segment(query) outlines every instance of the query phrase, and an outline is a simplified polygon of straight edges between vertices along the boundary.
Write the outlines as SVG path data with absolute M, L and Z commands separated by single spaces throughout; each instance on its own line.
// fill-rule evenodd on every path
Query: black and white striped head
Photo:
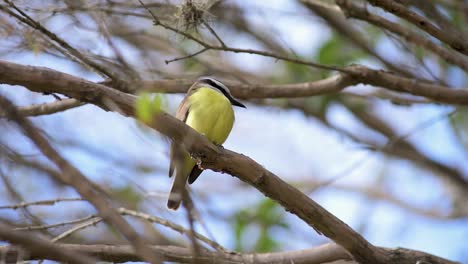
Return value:
M 200 77 L 195 83 L 192 87 L 197 88 L 203 87 L 207 87 L 212 89 L 221 93 L 227 98 L 228 98 L 232 105 L 245 108 L 247 107 L 239 101 L 233 97 L 228 88 L 224 84 L 217 80 L 213 78 L 209 77 Z

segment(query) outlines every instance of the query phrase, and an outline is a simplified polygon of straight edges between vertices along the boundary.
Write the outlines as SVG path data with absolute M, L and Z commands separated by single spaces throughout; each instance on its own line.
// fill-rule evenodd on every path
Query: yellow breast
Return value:
M 200 88 L 189 97 L 189 113 L 186 120 L 186 124 L 190 126 L 200 133 L 206 136 L 211 141 L 216 144 L 222 144 L 227 138 L 233 126 L 234 120 L 234 114 L 232 106 L 229 100 L 221 93 L 209 88 Z

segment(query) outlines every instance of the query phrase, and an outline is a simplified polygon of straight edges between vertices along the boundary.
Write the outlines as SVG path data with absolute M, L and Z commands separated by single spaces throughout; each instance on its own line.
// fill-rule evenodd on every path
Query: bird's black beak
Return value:
M 232 105 L 244 108 L 246 108 L 246 106 L 237 100 L 231 97 L 229 99 Z

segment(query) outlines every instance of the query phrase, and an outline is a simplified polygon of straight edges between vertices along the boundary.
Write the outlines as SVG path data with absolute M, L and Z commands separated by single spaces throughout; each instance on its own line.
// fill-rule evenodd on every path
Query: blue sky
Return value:
M 236 109 L 236 124 L 224 147 L 249 156 L 285 180 L 293 183 L 330 179 L 348 170 L 336 183 L 354 186 L 376 186 L 384 179 L 387 191 L 415 205 L 446 208 L 448 204 L 444 201 L 445 193 L 439 178 L 432 176 L 430 172 L 416 168 L 407 162 L 386 157 L 380 154 L 370 153 L 296 110 L 285 110 L 248 104 L 248 109 Z M 137 175 L 121 164 L 110 163 L 100 155 L 93 155 L 76 147 L 59 147 L 64 156 L 83 171 L 92 180 L 115 187 L 128 185 L 144 187 L 147 192 L 156 193 L 156 197 L 148 197 L 143 209 L 186 225 L 183 213 L 165 210 L 165 197 L 172 181 L 166 176 L 168 164 L 168 143 L 161 136 L 142 128 L 131 119 L 103 111 L 93 106 L 84 106 L 51 116 L 32 118 L 36 124 L 42 127 L 50 137 L 57 141 L 76 140 L 116 159 L 138 163 L 150 164 L 158 169 L 149 174 L 141 173 Z M 387 247 L 405 247 L 424 251 L 454 260 L 467 260 L 468 219 L 450 220 L 435 220 L 416 215 L 384 202 L 374 202 L 359 194 L 334 189 L 333 186 L 313 192 L 310 196 L 331 212 L 354 228 L 359 228 L 370 242 Z M 307 19 L 302 15 L 291 15 L 290 12 L 306 12 L 289 1 L 271 1 L 264 14 L 251 14 L 252 21 L 261 25 L 265 19 L 275 21 L 271 26 L 282 35 L 286 45 L 303 55 L 313 54 L 317 47 L 329 38 L 330 32 L 316 19 Z M 197 198 L 199 209 L 203 211 L 214 210 L 227 217 L 238 209 L 263 199 L 263 195 L 251 187 L 241 188 L 238 180 L 232 177 L 211 172 L 205 172 L 192 187 L 196 196 L 206 195 L 206 200 Z M 447 120 L 442 120 L 410 134 L 409 139 L 417 145 L 420 150 L 437 160 L 456 167 L 468 174 L 467 153 L 457 144 Z M 403 107 L 380 101 L 375 103 L 375 112 L 385 119 L 393 120 L 394 127 L 403 135 L 438 115 L 450 112 L 451 107 L 429 105 L 425 106 Z M 45 176 L 29 180 L 30 175 L 12 170 L 14 183 L 26 198 L 35 200 L 77 195 L 71 189 L 55 190 Z M 290 233 L 284 230 L 275 230 L 273 235 L 284 242 L 284 249 L 306 248 L 325 240 L 294 216 L 287 214 L 286 218 L 291 227 Z M 2 59 L 30 65 L 45 66 L 92 80 L 99 80 L 97 76 L 78 71 L 76 67 L 43 54 L 13 54 Z M 91 213 L 91 208 L 83 203 L 71 203 L 50 208 L 44 207 L 31 209 L 36 213 L 53 214 L 46 220 L 53 222 L 63 218 L 71 219 L 72 215 Z M 8 96 L 20 105 L 50 101 L 53 97 L 29 93 L 23 88 L 0 85 L 0 94 Z M 228 221 L 207 215 L 204 219 L 217 241 L 231 248 L 235 245 Z M 338 125 L 359 133 L 368 133 L 343 107 L 333 106 L 328 113 L 332 121 Z M 252 55 L 229 54 L 225 59 L 233 60 L 238 64 L 260 74 L 272 61 Z M 25 138 L 7 128 L 6 133 L 0 133 L 0 142 L 17 147 L 22 153 L 35 155 L 40 154 L 30 146 Z M 247 39 L 227 35 L 224 40 L 236 47 L 262 48 Z M 168 111 L 173 113 L 182 95 L 167 95 Z M 389 43 L 381 43 L 388 50 L 387 57 L 402 55 L 394 52 Z M 91 228 L 82 232 L 91 236 L 100 234 Z M 88 35 L 75 35 L 78 44 L 80 40 L 93 37 Z M 108 53 L 105 47 L 97 47 L 96 52 L 104 54 Z M 1 211 L 2 215 L 18 217 L 14 212 Z M 0 204 L 9 204 L 5 199 L 0 198 Z M 357 162 L 361 165 L 350 171 L 349 170 Z M 62 24 L 52 28 L 60 32 Z M 129 58 L 134 51 L 124 51 Z M 0 185 L 0 192 L 4 192 L 4 186 Z M 152 26 L 148 23 L 141 28 Z M 259 1 L 254 5 L 264 5 Z M 5 128 L 1 121 L 0 129 Z

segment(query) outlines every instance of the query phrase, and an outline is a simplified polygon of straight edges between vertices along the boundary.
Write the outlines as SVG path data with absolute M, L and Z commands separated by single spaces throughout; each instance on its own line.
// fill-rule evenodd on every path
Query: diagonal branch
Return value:
M 199 160 L 204 168 L 216 171 L 228 173 L 234 176 L 256 188 L 268 197 L 278 202 L 288 211 L 296 215 L 313 228 L 331 239 L 344 248 L 353 256 L 356 261 L 364 263 L 391 263 L 414 264 L 419 260 L 410 254 L 404 254 L 405 260 L 395 262 L 396 258 L 400 259 L 401 255 L 397 254 L 396 250 L 379 248 L 371 244 L 358 233 L 307 196 L 284 181 L 247 156 L 213 145 L 210 141 L 179 120 L 163 111 L 153 117 L 150 126 L 173 140 L 182 143 L 193 157 Z M 23 66 L 11 63 L 0 63 L 0 82 L 5 82 L 11 84 L 20 84 L 33 91 L 45 92 L 44 90 L 51 92 L 61 93 L 76 99 L 92 103 L 106 110 L 118 108 L 119 112 L 127 116 L 134 116 L 134 105 L 136 97 L 118 91 L 109 87 L 97 84 L 66 74 L 44 68 Z M 7 74 L 13 68 L 18 72 L 24 72 L 12 78 Z M 370 77 L 376 78 L 371 71 Z M 382 73 L 375 70 L 376 74 Z
M 78 107 L 85 104 L 74 99 L 61 99 L 63 100 L 58 100 L 50 103 L 46 103 L 26 106 L 22 107 L 18 107 L 18 111 L 24 116 L 33 116 L 48 115 L 64 111 L 70 109 Z M 5 117 L 0 111 L 0 118 Z
M 223 45 L 223 43 L 219 46 L 212 45 L 188 33 L 178 29 L 175 27 L 168 24 L 162 22 L 141 0 L 138 0 L 143 7 L 149 12 L 153 19 L 154 26 L 160 26 L 168 30 L 176 33 L 180 35 L 197 43 L 207 50 L 214 50 L 230 52 L 237 53 L 243 53 L 261 55 L 259 56 L 274 58 L 278 60 L 288 61 L 291 62 L 308 66 L 327 70 L 344 71 L 341 67 L 326 65 L 321 64 L 309 61 L 298 59 L 287 56 L 281 55 L 266 51 L 262 51 L 250 49 L 234 48 Z
M 447 44 L 457 51 L 465 55 L 468 55 L 468 41 L 462 37 L 464 35 L 456 35 L 451 32 L 442 30 L 437 27 L 429 20 L 415 12 L 409 9 L 397 1 L 387 0 L 366 0 L 371 4 L 379 7 L 391 13 L 408 21 L 439 40 Z
M 43 205 L 53 205 L 60 202 L 68 202 L 81 201 L 85 201 L 81 198 L 60 198 L 58 199 L 45 200 L 30 202 L 22 202 L 18 204 L 12 205 L 8 205 L 0 206 L 0 209 L 11 209 L 15 210 L 19 208 L 24 208 L 32 206 Z
M 335 263 L 357 264 L 348 254 L 343 248 L 333 243 L 329 243 L 315 247 L 306 249 L 272 253 L 236 254 L 221 254 L 203 250 L 200 255 L 196 259 L 189 248 L 174 246 L 151 246 L 152 250 L 163 256 L 163 259 L 167 261 L 185 263 L 193 263 L 197 261 L 204 263 L 237 264 L 248 264 L 252 263 L 261 264 L 312 264 Z M 135 254 L 130 246 L 124 245 L 104 245 L 58 244 L 59 248 L 71 249 L 81 253 L 85 253 L 95 257 L 102 261 L 115 262 L 119 262 L 141 261 L 141 259 Z M 448 261 L 432 255 L 417 251 L 410 251 L 415 259 L 419 259 L 419 263 L 444 264 L 455 264 L 454 262 Z M 44 251 L 29 255 L 30 260 L 39 259 L 48 259 L 52 257 L 51 252 Z M 7 252 L 13 255 L 18 254 L 18 250 L 9 246 L 0 246 L 0 255 Z M 407 255 L 409 250 L 402 248 L 395 250 L 396 254 Z
M 15 244 L 20 245 L 26 249 L 30 254 L 35 255 L 41 255 L 45 253 L 49 254 L 48 258 L 51 259 L 61 261 L 68 263 L 84 264 L 91 263 L 96 263 L 96 260 L 91 258 L 84 252 L 77 254 L 75 250 L 68 248 L 59 247 L 48 241 L 31 235 L 30 233 L 19 231 L 13 231 L 13 227 L 0 223 L 0 240 L 8 241 Z M 6 256 L 9 250 L 6 251 L 0 250 L 0 256 Z M 16 263 L 16 260 L 11 263 Z M 8 247 L 14 249 L 14 248 L 10 246 Z
M 302 0 L 301 2 L 309 9 L 322 18 L 329 26 L 348 39 L 356 46 L 368 54 L 374 57 L 383 63 L 388 69 L 401 75 L 407 77 L 413 77 L 411 73 L 404 69 L 394 64 L 383 57 L 375 51 L 373 47 L 369 43 L 369 41 L 362 36 L 362 33 L 354 29 L 345 18 L 344 14 L 335 8 L 329 7 L 325 5 L 321 2 L 310 0 Z
M 231 82 L 224 82 L 229 85 L 229 89 L 235 97 L 243 99 L 248 99 L 290 97 L 305 97 L 339 92 L 349 86 L 356 84 L 357 82 L 350 77 L 343 74 L 339 74 L 317 81 L 292 84 L 280 84 L 276 85 L 256 84 L 243 84 Z M 185 93 L 187 89 L 193 82 L 193 80 L 154 80 L 150 81 L 143 81 L 140 88 L 145 91 L 168 93 Z
M 347 73 L 339 73 L 328 78 L 316 81 L 292 84 L 264 85 L 266 84 L 248 84 L 228 83 L 231 91 L 236 97 L 245 99 L 264 98 L 288 98 L 303 97 L 335 93 L 339 92 L 350 86 L 358 84 L 366 84 L 381 87 L 391 91 L 425 97 L 439 103 L 451 104 L 468 105 L 468 89 L 464 88 L 455 89 L 441 85 L 423 82 L 401 76 L 382 70 L 375 70 L 359 65 L 346 66 Z M 191 81 L 169 80 L 157 80 L 155 81 L 142 81 L 142 89 L 147 91 L 171 93 L 178 93 L 185 92 Z
M 94 188 L 92 183 L 77 169 L 65 160 L 50 144 L 47 140 L 34 126 L 30 121 L 20 114 L 16 108 L 9 100 L 4 97 L 0 96 L 0 105 L 2 105 L 7 117 L 15 121 L 23 131 L 26 136 L 30 138 L 40 151 L 60 168 L 61 172 L 59 181 L 60 180 L 74 187 L 77 192 L 91 203 L 92 203 L 102 217 L 107 223 L 111 224 L 129 240 L 133 245 L 136 251 L 144 259 L 153 263 L 159 263 L 157 256 L 147 248 L 145 240 L 141 238 L 125 220 L 112 207 L 110 203 L 103 198 L 99 192 Z
M 363 7 L 358 6 L 354 1 L 348 0 L 336 0 L 337 3 L 348 17 L 354 18 L 365 21 L 375 26 L 389 31 L 401 37 L 408 42 L 422 47 L 436 54 L 448 62 L 458 66 L 468 73 L 468 61 L 462 56 L 433 42 L 429 39 L 422 36 L 406 28 L 399 24 L 386 19 L 383 17 L 373 14 Z
M 290 251 L 274 253 L 254 254 L 222 254 L 210 251 L 202 250 L 200 255 L 195 258 L 189 248 L 174 246 L 151 246 L 152 250 L 163 256 L 164 260 L 173 262 L 188 263 L 204 263 L 239 264 L 253 263 L 262 264 L 278 264 L 282 263 L 287 264 L 293 263 L 298 264 L 316 264 L 338 260 L 342 259 L 349 260 L 350 258 L 346 251 L 336 244 L 332 243 L 304 250 Z M 136 255 L 130 246 L 124 245 L 99 245 L 63 244 L 57 244 L 61 248 L 74 250 L 81 253 L 86 253 L 97 258 L 102 261 L 119 262 L 141 261 L 138 255 Z M 29 256 L 29 260 L 42 259 L 54 259 L 54 256 L 48 250 L 43 252 L 35 252 Z M 19 253 L 17 249 L 10 246 L 0 246 L 0 256 L 8 252 L 10 254 Z
M 38 22 L 28 15 L 22 10 L 15 5 L 12 1 L 6 0 L 2 0 L 6 3 L 18 13 L 16 13 L 9 9 L 5 6 L 0 5 L 0 10 L 2 10 L 6 13 L 15 18 L 19 21 L 40 32 L 45 36 L 78 60 L 94 69 L 99 73 L 101 73 L 107 76 L 117 83 L 119 84 L 119 88 L 125 91 L 128 91 L 125 82 L 114 72 L 110 69 L 108 69 L 92 60 L 73 47 L 67 42 L 46 28 Z M 64 53 L 63 51 L 60 52 Z
M 346 66 L 347 73 L 341 73 L 319 81 L 285 85 L 233 85 L 232 90 L 234 95 L 240 98 L 266 98 L 289 97 L 301 97 L 325 94 L 336 93 L 352 85 L 361 84 L 367 84 L 382 87 L 392 91 L 402 92 L 424 97 L 440 103 L 451 104 L 468 105 L 468 89 L 456 89 L 440 85 L 426 83 L 403 77 L 381 70 L 375 70 L 359 65 Z M 44 93 L 58 92 L 55 87 L 59 88 L 59 92 L 83 102 L 88 102 L 102 105 L 103 102 L 95 102 L 100 98 L 117 96 L 128 103 L 119 107 L 127 107 L 130 103 L 131 98 L 117 93 L 114 89 L 66 74 L 42 67 L 25 66 L 0 60 L 0 83 L 15 85 L 22 85 L 33 91 Z M 173 88 L 178 92 L 186 91 L 185 82 L 175 81 L 156 81 L 152 82 L 143 82 L 146 88 L 161 92 L 171 92 Z M 131 113 L 132 109 L 121 109 L 125 112 Z M 101 87 L 97 90 L 91 89 L 95 87 Z M 78 82 L 82 86 L 77 86 Z

